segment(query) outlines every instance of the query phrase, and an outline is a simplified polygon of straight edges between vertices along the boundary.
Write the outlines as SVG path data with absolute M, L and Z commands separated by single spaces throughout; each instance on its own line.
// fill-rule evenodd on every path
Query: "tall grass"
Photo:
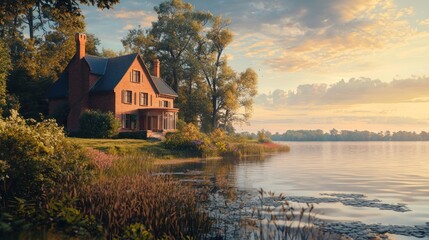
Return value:
M 124 232 L 124 227 L 137 223 L 143 224 L 149 232 L 153 234 L 156 239 L 165 236 L 173 238 L 184 238 L 188 236 L 198 238 L 207 233 L 210 227 L 210 222 L 207 214 L 200 209 L 198 195 L 196 191 L 182 185 L 178 182 L 168 177 L 151 176 L 147 174 L 141 175 L 125 176 L 97 181 L 83 188 L 80 194 L 78 206 L 84 213 L 94 217 L 98 222 L 102 223 L 106 236 L 120 236 Z
M 94 218 L 102 225 L 105 237 L 109 238 L 127 235 L 127 230 L 143 227 L 143 234 L 149 233 L 155 238 L 167 237 L 173 239 L 180 239 L 188 237 L 199 239 L 209 231 L 211 223 L 207 213 L 201 207 L 201 195 L 198 191 L 175 180 L 168 176 L 153 176 L 149 171 L 152 167 L 153 158 L 147 155 L 132 154 L 123 156 L 114 156 L 91 149 L 87 152 L 96 167 L 96 178 L 89 184 L 79 189 L 77 196 L 77 207 L 83 214 Z
M 289 146 L 285 145 L 278 144 L 272 143 L 259 143 L 246 142 L 242 143 L 231 143 L 228 147 L 228 151 L 224 152 L 223 156 L 226 157 L 239 159 L 246 156 L 263 156 L 267 154 L 282 152 L 286 152 L 290 151 L 290 150 Z

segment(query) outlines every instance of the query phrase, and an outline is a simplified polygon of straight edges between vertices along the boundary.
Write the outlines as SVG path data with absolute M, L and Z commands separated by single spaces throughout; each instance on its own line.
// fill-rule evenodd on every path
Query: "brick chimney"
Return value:
M 153 75 L 156 77 L 160 77 L 160 61 L 159 59 L 155 59 L 153 62 Z
M 75 34 L 76 48 L 76 57 L 77 55 L 78 59 L 82 59 L 85 55 L 85 48 L 86 38 L 86 34 L 82 33 L 77 33 Z
M 75 33 L 76 48 L 76 52 L 75 57 L 70 64 L 67 69 L 68 75 L 68 86 L 69 84 L 68 101 L 69 107 L 70 109 L 67 121 L 67 129 L 70 131 L 76 131 L 80 128 L 79 124 L 79 120 L 82 113 L 88 108 L 89 102 L 89 78 L 90 72 L 88 64 L 84 60 L 85 55 L 85 51 L 86 35 L 83 33 Z

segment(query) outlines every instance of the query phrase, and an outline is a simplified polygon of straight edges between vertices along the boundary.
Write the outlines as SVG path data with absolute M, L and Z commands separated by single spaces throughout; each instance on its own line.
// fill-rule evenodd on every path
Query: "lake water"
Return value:
M 176 171 L 203 170 L 205 174 L 215 176 L 222 175 L 232 184 L 240 189 L 252 191 L 261 188 L 290 196 L 321 197 L 321 193 L 363 194 L 369 199 L 378 199 L 383 203 L 394 204 L 403 203 L 411 211 L 403 212 L 398 212 L 390 210 L 381 210 L 377 208 L 348 206 L 338 203 L 322 203 L 315 205 L 319 218 L 329 221 L 360 221 L 367 224 L 423 225 L 429 221 L 429 142 L 283 142 L 291 147 L 290 152 L 269 156 L 262 160 L 228 161 L 211 161 L 174 166 L 169 170 Z

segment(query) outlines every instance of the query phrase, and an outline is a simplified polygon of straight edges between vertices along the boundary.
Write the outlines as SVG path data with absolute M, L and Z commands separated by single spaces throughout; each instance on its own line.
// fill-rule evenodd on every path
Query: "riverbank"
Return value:
M 190 149 L 180 149 L 168 148 L 163 142 L 156 140 L 124 139 L 100 139 L 78 138 L 69 138 L 70 141 L 84 148 L 92 148 L 109 154 L 116 155 L 141 154 L 155 159 L 157 164 L 161 164 L 168 159 L 168 163 L 178 163 L 190 161 L 197 161 L 209 159 L 221 159 L 225 157 L 229 157 L 238 158 L 250 156 L 262 156 L 282 152 L 290 151 L 289 146 L 281 144 L 271 143 L 258 143 L 254 141 L 240 139 L 240 140 L 222 143 L 229 148 L 227 148 L 223 151 L 217 151 L 211 155 L 203 157 L 200 156 L 200 152 Z

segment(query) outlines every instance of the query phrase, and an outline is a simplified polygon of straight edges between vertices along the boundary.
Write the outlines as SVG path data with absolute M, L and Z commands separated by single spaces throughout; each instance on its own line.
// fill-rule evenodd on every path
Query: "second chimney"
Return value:
M 153 62 L 153 74 L 154 76 L 159 78 L 160 76 L 160 61 L 159 59 L 155 59 Z
M 82 59 L 85 55 L 85 50 L 86 38 L 86 34 L 82 33 L 77 33 L 75 34 L 76 48 L 76 57 L 77 55 L 78 59 Z

